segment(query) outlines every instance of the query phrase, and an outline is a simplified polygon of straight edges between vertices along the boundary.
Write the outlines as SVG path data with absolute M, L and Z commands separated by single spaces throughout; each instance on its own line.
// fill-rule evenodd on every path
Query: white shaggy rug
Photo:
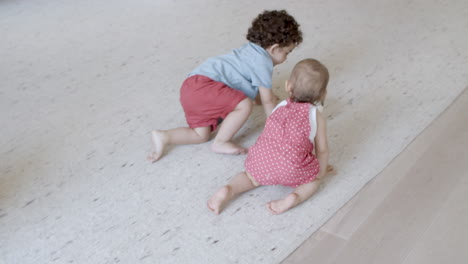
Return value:
M 0 263 L 279 263 L 376 175 L 461 93 L 468 84 L 468 3 L 464 0 L 442 1 L 376 1 L 368 0 L 296 1 L 138 0 L 134 1 L 4 0 L 0 2 L 0 139 Z M 179 99 L 179 88 L 187 73 L 209 56 L 220 55 L 245 43 L 244 37 L 252 19 L 264 9 L 284 9 L 297 18 L 304 32 L 304 41 L 274 73 L 274 90 L 284 98 L 283 85 L 293 65 L 302 58 L 311 57 L 319 59 L 330 68 L 331 79 L 325 112 L 328 117 L 331 158 L 339 173 L 327 179 L 315 196 L 290 212 L 277 216 L 271 216 L 264 206 L 266 202 L 285 196 L 291 189 L 283 187 L 263 187 L 250 192 L 231 203 L 219 217 L 214 215 L 204 206 L 211 194 L 243 168 L 244 156 L 217 155 L 209 152 L 209 144 L 172 147 L 163 159 L 153 165 L 144 160 L 150 149 L 150 130 L 158 128 L 170 128 L 186 125 Z M 245 146 L 252 146 L 262 129 L 265 118 L 259 106 L 234 140 Z

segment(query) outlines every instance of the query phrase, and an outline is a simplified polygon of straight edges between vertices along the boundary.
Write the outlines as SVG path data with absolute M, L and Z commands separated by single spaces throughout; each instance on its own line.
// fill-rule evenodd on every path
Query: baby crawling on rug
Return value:
M 247 158 L 245 162 L 245 171 L 238 174 L 226 185 L 219 189 L 209 200 L 207 204 L 208 208 L 216 214 L 220 213 L 227 203 L 242 193 L 263 185 L 281 185 L 295 187 L 294 191 L 282 199 L 269 202 L 266 207 L 274 214 L 280 214 L 294 207 L 312 196 L 319 189 L 320 181 L 326 174 L 334 173 L 334 168 L 328 165 L 328 158 L 329 154 L 326 133 L 326 120 L 317 108 L 319 102 L 322 106 L 326 96 L 329 77 L 328 69 L 316 59 L 305 59 L 296 64 L 285 87 L 289 95 L 288 99 L 278 104 L 266 121 L 264 130 L 253 147 L 249 149 Z M 315 145 L 315 156 L 313 153 Z

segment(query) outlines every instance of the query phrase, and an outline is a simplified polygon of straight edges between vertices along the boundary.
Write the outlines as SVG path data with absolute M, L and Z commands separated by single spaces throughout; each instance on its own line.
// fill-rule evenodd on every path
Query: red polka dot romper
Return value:
M 288 99 L 286 105 L 278 108 L 273 112 L 267 120 L 264 130 L 253 147 L 250 148 L 245 164 L 247 172 L 261 185 L 281 185 L 295 187 L 313 181 L 318 174 L 320 169 L 318 160 L 312 153 L 314 146 L 309 137 L 311 132 L 311 128 L 309 116 L 311 104 L 294 102 Z M 316 131 L 312 131 L 314 135 Z

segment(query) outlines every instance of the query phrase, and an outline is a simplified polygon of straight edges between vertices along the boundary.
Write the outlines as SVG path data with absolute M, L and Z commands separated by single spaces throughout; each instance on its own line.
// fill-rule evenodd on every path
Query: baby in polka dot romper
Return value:
M 288 99 L 278 104 L 266 121 L 265 129 L 260 136 L 254 146 L 249 149 L 248 157 L 245 162 L 246 171 L 240 173 L 233 177 L 229 183 L 218 190 L 207 202 L 208 208 L 216 214 L 220 213 L 225 205 L 239 194 L 263 185 L 281 185 L 295 187 L 294 191 L 283 199 L 269 202 L 266 207 L 274 214 L 280 214 L 308 199 L 316 192 L 320 184 L 320 179 L 328 173 L 334 173 L 333 167 L 328 165 L 328 146 L 326 134 L 326 120 L 317 109 L 317 103 L 323 104 L 325 98 L 329 75 L 327 68 L 317 60 L 311 59 L 305 59 L 296 64 L 285 87 L 289 95 Z

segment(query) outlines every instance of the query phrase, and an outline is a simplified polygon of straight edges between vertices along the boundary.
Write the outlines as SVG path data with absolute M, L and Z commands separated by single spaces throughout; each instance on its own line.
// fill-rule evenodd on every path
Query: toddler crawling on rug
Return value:
M 265 129 L 260 136 L 254 146 L 250 148 L 245 163 L 246 171 L 237 174 L 229 183 L 218 190 L 209 200 L 207 204 L 208 208 L 216 214 L 219 214 L 227 203 L 238 195 L 262 185 L 281 185 L 295 187 L 294 191 L 283 199 L 269 202 L 266 207 L 274 214 L 280 214 L 308 199 L 316 192 L 320 184 L 320 179 L 328 173 L 334 173 L 333 167 L 328 165 L 328 146 L 326 134 L 326 120 L 317 109 L 317 103 L 323 104 L 325 98 L 329 75 L 327 68 L 318 61 L 313 59 L 305 59 L 296 64 L 285 87 L 289 95 L 288 99 L 278 104 L 266 121 Z M 315 145 L 315 155 L 312 153 Z
M 271 86 L 273 67 L 284 62 L 291 51 L 302 42 L 302 33 L 296 20 L 284 10 L 272 10 L 261 13 L 253 21 L 247 33 L 248 43 L 230 53 L 209 59 L 192 71 L 182 85 L 180 92 L 180 100 L 186 116 L 188 127 L 180 127 L 167 130 L 152 130 L 152 138 L 153 152 L 147 157 L 152 163 L 159 160 L 168 146 L 176 144 L 198 144 L 208 141 L 212 133 L 220 126 L 211 148 L 215 153 L 230 154 L 247 154 L 247 149 L 236 144 L 231 140 L 244 124 L 252 112 L 252 101 L 259 98 L 268 117 L 276 105 L 276 99 Z

